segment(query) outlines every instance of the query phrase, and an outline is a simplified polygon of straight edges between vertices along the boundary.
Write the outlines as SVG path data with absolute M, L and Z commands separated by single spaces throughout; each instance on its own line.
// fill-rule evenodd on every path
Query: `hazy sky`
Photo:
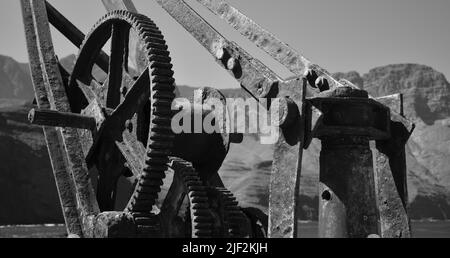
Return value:
M 331 72 L 355 70 L 365 74 L 369 69 L 379 66 L 396 63 L 418 63 L 428 65 L 443 73 L 450 79 L 450 0 L 230 0 L 229 2 L 307 57 Z M 212 86 L 220 88 L 237 87 L 235 81 L 213 61 L 212 57 L 179 25 L 152 0 L 134 0 L 138 10 L 153 19 L 165 36 L 172 54 L 176 79 L 178 84 L 186 84 L 194 86 Z M 26 62 L 27 58 L 19 0 L 0 0 L 0 54 L 11 56 L 20 62 Z M 100 0 L 51 0 L 50 2 L 56 7 L 83 31 L 87 32 L 90 28 L 105 11 Z M 61 57 L 78 51 L 62 38 L 57 32 L 53 33 L 57 54 Z M 266 60 L 260 53 L 250 49 L 251 52 Z M 222 28 L 222 22 L 212 22 Z M 235 35 L 226 30 L 224 35 Z M 200 13 L 210 16 L 206 10 Z

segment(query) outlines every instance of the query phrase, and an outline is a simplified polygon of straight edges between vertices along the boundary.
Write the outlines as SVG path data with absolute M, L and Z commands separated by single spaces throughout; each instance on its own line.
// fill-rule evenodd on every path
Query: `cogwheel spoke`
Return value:
M 127 54 L 126 55 L 128 45 L 130 26 L 125 23 L 118 22 L 112 24 L 111 49 L 111 55 L 109 64 L 108 85 L 108 92 L 106 106 L 109 108 L 115 108 L 119 105 L 120 101 L 120 91 L 123 77 L 122 77 L 124 66 L 125 61 Z
M 89 163 L 98 170 L 97 199 L 103 211 L 114 210 L 114 205 L 118 178 L 136 176 L 135 189 L 125 189 L 128 193 L 132 192 L 124 213 L 132 216 L 139 236 L 153 236 L 161 231 L 155 214 L 152 214 L 153 206 L 158 198 L 168 166 L 174 136 L 170 126 L 172 116 L 171 107 L 175 89 L 170 54 L 162 33 L 154 23 L 145 16 L 118 9 L 105 15 L 87 35 L 82 45 L 69 82 L 69 88 L 81 88 L 89 103 L 85 105 L 79 103 L 71 110 L 75 113 L 84 113 L 96 118 L 97 126 L 96 131 L 83 134 L 81 138 L 86 144 L 84 153 Z M 148 67 L 138 77 L 132 77 L 137 72 L 128 67 L 129 41 L 130 33 L 135 36 L 143 48 L 142 66 Z M 95 79 L 97 68 L 93 66 L 110 38 L 111 40 L 111 49 L 108 67 L 108 73 L 104 84 L 96 83 Z
M 131 171 L 135 177 L 138 177 L 143 169 L 145 156 L 146 151 L 144 145 L 138 141 L 135 135 L 126 131 L 123 134 L 123 141 L 116 141 L 116 145 L 118 149 L 119 149 L 123 156 L 126 161 L 127 166 Z
M 147 68 L 132 86 L 126 95 L 125 99 L 116 109 L 112 114 L 112 118 L 120 120 L 118 123 L 123 122 L 122 124 L 128 119 L 134 115 L 139 109 L 143 107 L 150 97 L 150 89 L 148 85 L 150 84 L 149 70 Z
M 119 166 L 117 167 L 113 167 L 109 166 L 109 167 L 103 169 L 98 178 L 97 189 L 97 198 L 99 205 L 100 211 L 110 211 L 114 210 L 115 206 L 116 196 L 117 191 L 116 190 L 119 177 L 123 171 L 123 167 Z

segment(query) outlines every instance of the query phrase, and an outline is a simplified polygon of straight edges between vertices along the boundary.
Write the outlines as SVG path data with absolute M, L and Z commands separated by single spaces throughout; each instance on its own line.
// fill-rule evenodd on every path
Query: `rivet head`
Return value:
M 226 54 L 226 50 L 223 48 L 219 48 L 216 52 L 216 58 L 220 60 L 226 59 L 225 58 Z

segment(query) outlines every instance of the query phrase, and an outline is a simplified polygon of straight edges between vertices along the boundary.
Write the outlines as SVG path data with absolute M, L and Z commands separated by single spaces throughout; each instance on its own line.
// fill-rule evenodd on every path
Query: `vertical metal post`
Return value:
M 378 202 L 378 206 L 380 217 L 380 233 L 382 238 L 407 238 L 411 237 L 411 228 L 409 219 L 407 213 L 408 199 L 407 180 L 406 157 L 405 146 L 414 129 L 414 125 L 406 120 L 403 113 L 403 101 L 401 93 L 376 99 L 390 108 L 392 112 L 396 110 L 399 114 L 391 113 L 391 138 L 383 141 L 376 141 L 375 158 L 375 169 L 376 191 Z
M 316 108 L 313 116 L 315 137 L 319 138 L 322 142 L 322 149 L 320 154 L 319 211 L 319 236 L 323 238 L 364 238 L 374 235 L 378 235 L 378 212 L 375 185 L 373 155 L 370 146 L 370 141 L 376 139 L 384 139 L 388 137 L 390 129 L 389 124 L 389 109 L 374 101 L 369 99 L 367 92 L 347 87 L 342 87 L 330 91 L 324 92 L 317 98 L 311 101 L 312 105 Z
M 320 156 L 320 179 L 319 232 L 319 236 L 325 238 L 342 238 L 349 237 L 364 238 L 372 234 L 377 234 L 378 230 L 378 224 L 375 191 L 374 183 L 373 158 L 369 143 L 369 138 L 363 137 L 344 137 L 336 138 L 322 139 L 322 150 Z

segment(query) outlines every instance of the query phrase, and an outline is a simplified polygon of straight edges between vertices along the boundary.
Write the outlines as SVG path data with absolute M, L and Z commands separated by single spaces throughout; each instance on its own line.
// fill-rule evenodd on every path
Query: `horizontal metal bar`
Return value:
M 29 113 L 28 117 L 31 124 L 40 125 L 40 126 L 59 127 L 72 128 L 94 130 L 96 127 L 96 122 L 95 118 L 81 115 L 72 113 L 67 113 L 50 110 L 32 109 Z

